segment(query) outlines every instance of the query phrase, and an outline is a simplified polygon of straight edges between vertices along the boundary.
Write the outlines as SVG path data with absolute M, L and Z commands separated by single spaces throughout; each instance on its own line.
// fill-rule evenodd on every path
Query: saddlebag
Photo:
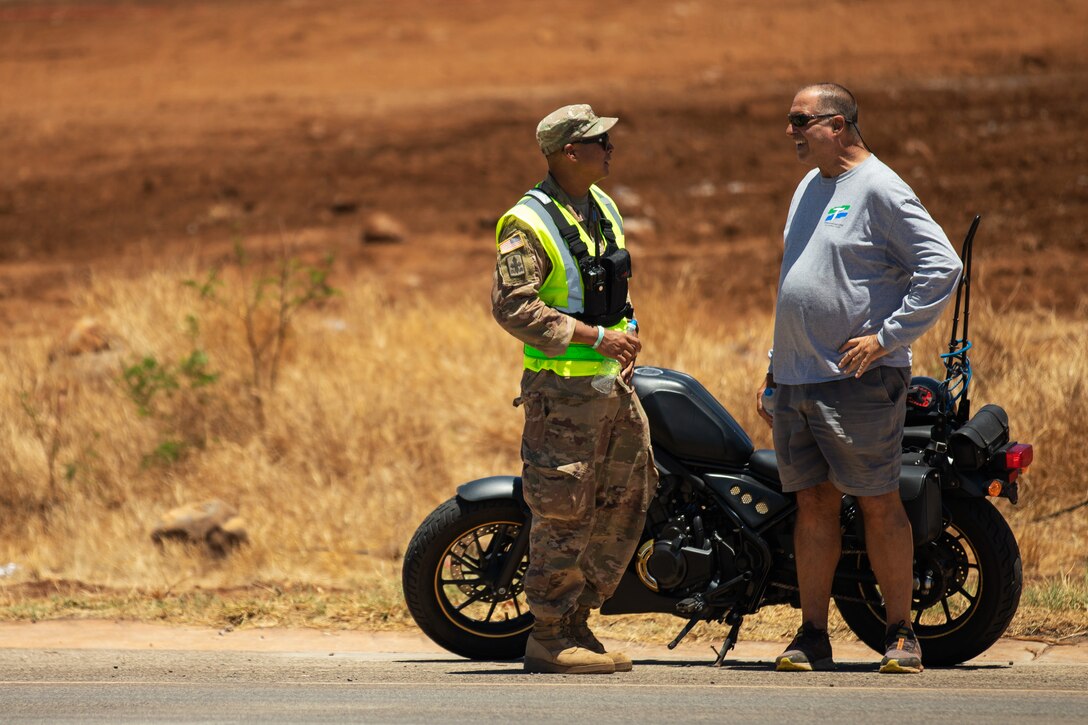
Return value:
M 900 496 L 912 528 L 914 547 L 936 540 L 943 530 L 943 517 L 940 484 L 937 470 L 928 466 L 912 465 L 903 465 L 900 478 Z
M 999 405 L 987 404 L 981 408 L 971 420 L 952 433 L 948 442 L 948 448 L 956 468 L 962 471 L 971 471 L 983 468 L 1004 444 L 1009 441 L 1009 425 L 1007 413 Z

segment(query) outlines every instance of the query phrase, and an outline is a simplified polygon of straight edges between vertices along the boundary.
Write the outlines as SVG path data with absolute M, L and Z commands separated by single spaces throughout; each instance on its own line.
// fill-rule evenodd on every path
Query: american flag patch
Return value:
M 499 254 L 506 254 L 525 245 L 525 238 L 522 234 L 517 233 L 503 241 L 499 246 Z

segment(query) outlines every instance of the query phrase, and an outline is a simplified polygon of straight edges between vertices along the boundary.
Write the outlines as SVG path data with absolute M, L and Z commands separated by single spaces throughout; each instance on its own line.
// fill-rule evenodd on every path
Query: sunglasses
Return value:
M 571 143 L 587 145 L 590 144 L 599 144 L 603 150 L 607 150 L 610 144 L 608 133 L 606 132 L 597 136 L 579 139 L 571 142 Z
M 794 129 L 801 129 L 805 128 L 811 123 L 816 120 L 833 117 L 841 114 L 832 113 L 828 113 L 811 115 L 802 113 L 792 113 L 788 115 L 788 121 Z

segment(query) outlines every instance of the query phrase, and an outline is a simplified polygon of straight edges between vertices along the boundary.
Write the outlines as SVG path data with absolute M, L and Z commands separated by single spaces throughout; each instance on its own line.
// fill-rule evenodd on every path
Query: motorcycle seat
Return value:
M 749 460 L 749 467 L 752 472 L 761 477 L 777 481 L 779 477 L 776 455 L 774 449 L 761 449 L 754 450 Z
M 926 425 L 904 426 L 904 440 L 903 444 L 904 448 L 911 448 L 924 449 L 930 442 L 932 438 L 932 424 Z

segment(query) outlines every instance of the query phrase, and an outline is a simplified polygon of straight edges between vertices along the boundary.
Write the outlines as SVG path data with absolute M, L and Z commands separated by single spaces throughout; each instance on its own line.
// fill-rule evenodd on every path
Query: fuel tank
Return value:
M 635 368 L 633 379 L 634 388 L 646 412 L 655 450 L 663 449 L 681 461 L 692 463 L 741 468 L 747 463 L 753 452 L 752 441 L 723 406 L 699 382 L 689 375 L 673 370 L 644 366 Z

